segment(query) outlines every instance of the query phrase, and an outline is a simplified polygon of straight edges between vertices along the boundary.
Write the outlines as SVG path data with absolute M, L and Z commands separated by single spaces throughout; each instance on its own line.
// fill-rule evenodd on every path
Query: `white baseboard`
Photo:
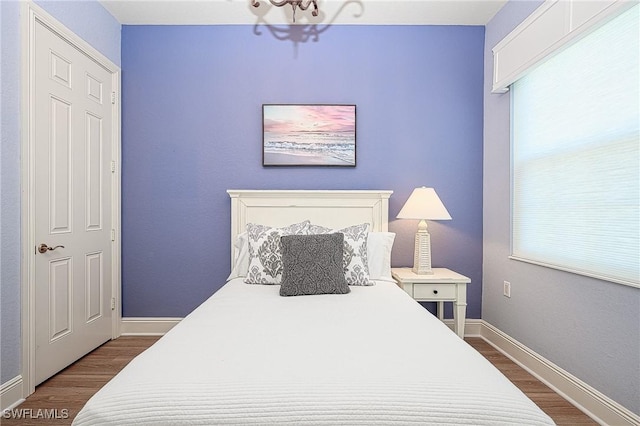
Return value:
M 543 357 L 485 321 L 481 321 L 481 337 L 486 341 L 534 376 L 594 420 L 603 425 L 640 425 L 640 417 L 574 376 Z
M 23 394 L 23 380 L 21 374 L 4 383 L 0 387 L 0 410 L 3 412 L 15 408 L 24 401 Z
M 149 318 L 145 317 L 141 318 L 133 317 L 122 318 L 120 330 L 122 336 L 149 335 L 157 336 L 158 335 L 163 335 L 167 332 L 183 319 L 181 318 L 172 318 L 168 317 L 156 318 Z
M 467 337 L 481 337 L 481 332 L 482 328 L 483 320 L 479 319 L 465 319 L 464 336 Z M 452 330 L 454 330 L 454 319 L 446 319 L 442 321 Z

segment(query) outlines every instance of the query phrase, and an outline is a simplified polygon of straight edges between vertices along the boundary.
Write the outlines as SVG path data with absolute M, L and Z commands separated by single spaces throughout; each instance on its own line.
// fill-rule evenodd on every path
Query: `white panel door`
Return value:
M 33 100 L 35 147 L 34 153 L 35 233 L 35 330 L 36 334 L 35 367 L 37 385 L 112 337 L 112 261 L 111 257 L 112 197 L 111 163 L 113 114 L 111 104 L 112 74 L 41 23 L 37 21 L 35 30 Z

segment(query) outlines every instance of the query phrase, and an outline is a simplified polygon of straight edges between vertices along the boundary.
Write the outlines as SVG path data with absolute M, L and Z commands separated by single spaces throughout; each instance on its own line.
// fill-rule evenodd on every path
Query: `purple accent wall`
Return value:
M 480 318 L 482 279 L 482 170 L 484 27 L 438 26 L 335 26 L 320 34 L 318 41 L 295 43 L 276 39 L 266 28 L 257 36 L 251 26 L 122 26 L 123 102 L 123 317 L 183 317 L 224 284 L 230 266 L 230 201 L 225 189 L 394 189 L 390 204 L 391 230 L 398 233 L 392 259 L 393 266 L 411 265 L 416 222 L 393 220 L 415 186 L 434 186 L 454 220 L 431 223 L 433 265 L 451 268 L 473 279 L 468 294 L 468 318 Z M 265 103 L 344 103 L 357 105 L 357 168 L 263 168 L 261 164 L 261 106 Z

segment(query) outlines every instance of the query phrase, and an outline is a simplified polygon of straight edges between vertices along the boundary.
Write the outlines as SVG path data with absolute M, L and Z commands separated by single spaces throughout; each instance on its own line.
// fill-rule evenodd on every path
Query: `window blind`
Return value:
M 640 283 L 640 72 L 639 64 L 640 41 L 640 6 L 634 6 L 542 64 L 513 84 L 512 95 L 512 255 L 516 258 L 636 286 Z

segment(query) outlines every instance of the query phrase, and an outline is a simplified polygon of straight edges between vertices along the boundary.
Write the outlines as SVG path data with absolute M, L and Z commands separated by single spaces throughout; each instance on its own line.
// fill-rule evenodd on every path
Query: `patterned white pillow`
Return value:
M 370 278 L 367 257 L 367 243 L 369 227 L 370 226 L 367 222 L 362 224 L 356 225 L 336 230 L 321 226 L 312 224 L 308 226 L 308 234 L 315 234 L 340 233 L 344 234 L 343 265 L 346 280 L 348 285 L 359 286 L 370 286 L 375 284 Z
M 283 269 L 280 239 L 283 235 L 302 235 L 307 234 L 307 229 L 310 223 L 308 220 L 281 228 L 276 228 L 264 225 L 254 224 L 250 223 L 246 225 L 248 240 L 248 250 L 249 260 L 247 273 L 244 282 L 250 284 L 280 284 Z

